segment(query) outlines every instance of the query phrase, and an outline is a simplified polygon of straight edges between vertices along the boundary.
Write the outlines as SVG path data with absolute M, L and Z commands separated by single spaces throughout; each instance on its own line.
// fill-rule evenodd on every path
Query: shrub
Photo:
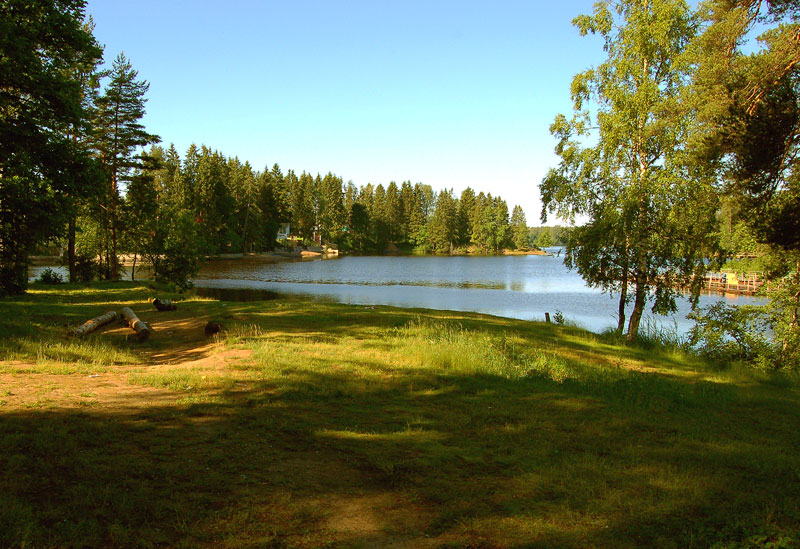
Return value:
M 98 263 L 94 258 L 81 254 L 77 254 L 75 261 L 75 273 L 76 281 L 84 283 L 93 281 L 95 279 L 100 277 L 102 267 Z
M 773 325 L 767 308 L 756 306 L 730 306 L 723 302 L 718 302 L 706 308 L 691 312 L 688 317 L 696 322 L 689 334 L 689 344 L 697 349 L 699 353 L 713 360 L 723 362 L 747 361 L 763 368 L 774 362 L 775 346 L 768 336 Z
M 60 284 L 64 282 L 63 277 L 58 273 L 50 268 L 45 268 L 39 275 L 38 281 L 44 284 L 53 285 Z

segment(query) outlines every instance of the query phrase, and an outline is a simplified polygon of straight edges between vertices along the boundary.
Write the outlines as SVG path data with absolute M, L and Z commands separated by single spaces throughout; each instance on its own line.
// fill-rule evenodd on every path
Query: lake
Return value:
M 212 261 L 205 265 L 194 280 L 197 287 L 256 288 L 354 304 L 471 311 L 527 320 L 544 320 L 544 313 L 561 311 L 566 319 L 596 332 L 616 325 L 617 298 L 588 287 L 577 273 L 568 271 L 563 264 L 563 258 L 551 256 L 448 257 L 430 256 L 355 257 L 348 256 L 337 259 L 292 262 L 268 263 L 254 258 Z M 694 323 L 685 318 L 691 308 L 687 299 L 680 299 L 678 313 L 671 317 L 654 317 L 653 321 L 670 326 L 675 323 L 682 334 L 688 331 Z M 701 307 L 722 299 L 737 304 L 760 302 L 755 297 L 704 295 L 700 298 Z

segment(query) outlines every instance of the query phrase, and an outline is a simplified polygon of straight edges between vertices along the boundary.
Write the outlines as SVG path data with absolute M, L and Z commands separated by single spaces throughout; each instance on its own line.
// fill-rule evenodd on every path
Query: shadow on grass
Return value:
M 648 361 L 653 358 L 640 349 L 610 346 L 578 330 L 463 313 L 360 307 L 294 300 L 248 303 L 182 301 L 176 314 L 160 315 L 141 302 L 152 292 L 133 285 L 98 297 L 89 292 L 70 303 L 58 292 L 35 293 L 24 301 L 0 301 L 6 323 L 18 327 L 29 321 L 45 326 L 50 315 L 102 313 L 107 301 L 133 303 L 143 319 L 154 324 L 219 319 L 237 342 L 252 347 L 256 362 L 233 366 L 245 380 L 223 384 L 229 390 L 179 390 L 174 404 L 115 413 L 108 410 L 0 412 L 0 546 L 180 545 L 185 546 L 376 546 L 395 545 L 512 546 L 679 546 L 799 544 L 800 520 L 799 399 L 796 392 L 777 390 L 779 396 L 753 398 L 741 387 L 606 368 L 617 359 Z M 459 371 L 457 352 L 483 333 L 492 358 L 517 365 L 543 348 L 575 375 L 557 383 L 547 371 L 533 369 L 514 377 Z M 431 352 L 418 362 L 400 352 L 382 361 L 379 354 L 397 344 L 398 334 Z M 158 328 L 154 339 L 136 348 L 141 354 L 166 352 L 173 345 Z M 286 348 L 312 357 L 272 364 L 268 355 Z M 456 339 L 443 363 L 429 364 L 451 342 L 441 329 Z M 102 334 L 110 346 L 132 348 L 122 339 Z M 367 349 L 356 357 L 334 352 L 336 346 L 356 351 Z M 205 355 L 203 350 L 179 357 L 184 360 Z
M 0 545 L 69 546 L 178 544 L 183 545 L 384 545 L 388 543 L 475 545 L 607 546 L 618 545 L 677 546 L 750 543 L 756 540 L 797 542 L 800 525 L 800 487 L 796 406 L 777 413 L 750 409 L 744 418 L 735 407 L 714 401 L 705 409 L 681 404 L 663 412 L 649 402 L 588 398 L 573 386 L 540 378 L 510 380 L 493 376 L 437 375 L 420 371 L 379 381 L 294 368 L 279 379 L 267 379 L 220 394 L 189 393 L 184 404 L 125 414 L 85 412 L 4 413 L 0 422 Z M 364 519 L 356 524 L 344 520 L 353 513 Z

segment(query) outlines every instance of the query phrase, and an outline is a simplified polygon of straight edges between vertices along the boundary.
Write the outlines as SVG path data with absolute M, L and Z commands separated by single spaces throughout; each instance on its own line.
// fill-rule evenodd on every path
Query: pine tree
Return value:
M 471 241 L 472 229 L 475 213 L 476 197 L 472 188 L 468 187 L 461 193 L 459 201 L 457 225 L 457 240 L 459 245 L 464 246 L 468 245 Z
M 27 258 L 33 247 L 62 232 L 69 201 L 84 194 L 93 167 L 85 148 L 68 135 L 84 124 L 87 114 L 83 103 L 82 84 L 76 73 L 76 67 L 93 67 L 101 57 L 102 50 L 84 24 L 85 2 L 80 0 L 46 1 L 6 0 L 0 3 L 0 91 L 0 295 L 23 293 L 27 286 Z
M 329 172 L 322 180 L 320 192 L 320 211 L 319 222 L 322 238 L 327 242 L 331 242 L 340 243 L 343 229 L 347 221 L 347 213 L 344 208 L 344 195 L 342 187 L 342 179 Z
M 304 171 L 299 178 L 294 179 L 295 184 L 291 191 L 292 226 L 295 233 L 306 239 L 312 238 L 313 229 L 316 224 L 316 216 L 314 208 L 313 195 L 314 180 L 312 176 Z
M 101 96 L 97 98 L 94 125 L 94 144 L 105 171 L 108 183 L 105 207 L 107 228 L 110 234 L 108 254 L 106 260 L 110 277 L 115 280 L 118 276 L 117 244 L 119 220 L 117 210 L 120 199 L 120 185 L 128 180 L 133 170 L 141 167 L 140 159 L 134 155 L 137 149 L 160 141 L 159 137 L 146 131 L 140 121 L 145 113 L 145 95 L 150 87 L 146 81 L 137 80 L 138 73 L 123 54 L 119 54 L 113 63 L 109 76 L 110 80 Z
M 515 205 L 513 209 L 511 220 L 511 229 L 513 242 L 516 249 L 524 249 L 528 247 L 528 229 L 525 214 L 521 206 Z M 548 236 L 551 234 L 547 231 Z M 552 245 L 552 241 L 551 243 L 546 246 Z
M 457 201 L 453 198 L 452 191 L 445 189 L 437 195 L 435 210 L 428 224 L 427 234 L 428 240 L 428 245 L 433 252 L 438 253 L 452 253 L 457 235 L 457 212 L 458 208 Z
M 391 181 L 386 189 L 385 202 L 385 216 L 389 233 L 389 239 L 394 242 L 402 240 L 403 214 L 403 210 L 398 187 L 394 181 Z

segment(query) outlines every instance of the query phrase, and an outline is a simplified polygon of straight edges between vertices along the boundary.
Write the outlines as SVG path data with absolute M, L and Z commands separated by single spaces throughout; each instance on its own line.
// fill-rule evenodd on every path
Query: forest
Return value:
M 172 145 L 167 149 L 154 145 L 137 159 L 141 164 L 127 178 L 125 195 L 117 197 L 121 235 L 119 251 L 143 256 L 154 265 L 168 249 L 168 258 L 182 252 L 188 256 L 211 256 L 222 253 L 248 253 L 274 250 L 278 246 L 287 246 L 286 232 L 278 242 L 278 231 L 288 225 L 292 242 L 301 245 L 323 245 L 353 253 L 383 253 L 390 245 L 399 250 L 446 254 L 471 252 L 497 254 L 507 247 L 527 248 L 529 239 L 525 214 L 517 205 L 510 216 L 505 200 L 466 188 L 458 198 L 448 189 L 436 192 L 431 186 L 410 182 L 357 186 L 330 172 L 324 176 L 302 172 L 299 176 L 291 169 L 284 175 L 278 164 L 259 173 L 250 164 L 204 147 L 190 146 L 183 159 Z M 102 214 L 106 211 L 90 205 L 78 217 L 77 247 L 85 256 L 106 258 L 105 268 L 110 264 L 110 220 Z M 185 243 L 184 252 L 167 248 L 164 242 L 171 239 Z

